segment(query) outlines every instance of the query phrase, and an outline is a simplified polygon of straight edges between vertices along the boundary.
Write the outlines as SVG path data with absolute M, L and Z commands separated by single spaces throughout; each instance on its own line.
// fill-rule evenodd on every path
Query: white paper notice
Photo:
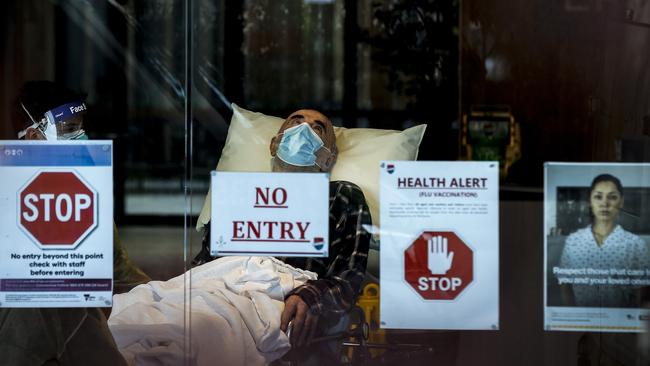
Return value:
M 0 145 L 0 238 L 0 307 L 106 307 L 112 305 L 113 255 L 113 208 L 112 141 L 2 141 Z
M 324 173 L 272 173 L 220 172 L 212 171 L 211 193 L 212 210 L 211 225 L 211 255 L 234 255 L 324 257 L 328 256 L 329 242 L 328 236 L 329 224 L 329 176 Z
M 403 329 L 499 329 L 499 259 L 498 162 L 415 162 L 389 161 L 381 163 L 380 180 L 381 233 L 380 244 L 380 307 L 381 327 Z
M 544 324 L 546 330 L 616 332 L 642 332 L 646 330 L 650 315 L 643 289 L 650 286 L 650 178 L 650 164 L 572 163 L 547 163 L 545 167 L 544 304 Z

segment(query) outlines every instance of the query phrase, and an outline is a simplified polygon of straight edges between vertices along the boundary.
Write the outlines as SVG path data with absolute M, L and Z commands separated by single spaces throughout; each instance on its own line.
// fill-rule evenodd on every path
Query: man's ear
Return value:
M 331 150 L 331 155 L 328 162 L 328 170 L 326 171 L 331 171 L 333 167 L 336 163 L 338 155 L 338 150 L 336 146 L 337 145 L 334 145 Z
M 331 150 L 325 149 L 320 149 L 316 154 L 316 163 L 322 172 L 330 172 L 337 161 L 338 151 L 335 145 Z M 327 155 L 325 158 L 325 154 Z
M 275 135 L 277 136 L 272 137 L 270 144 L 270 153 L 273 158 L 274 156 L 275 158 L 278 147 L 278 141 L 277 137 L 279 136 Z

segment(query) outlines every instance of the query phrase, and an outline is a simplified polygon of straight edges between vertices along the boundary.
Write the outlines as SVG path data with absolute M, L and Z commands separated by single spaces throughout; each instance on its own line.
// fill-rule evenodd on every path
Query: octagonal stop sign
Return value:
M 38 245 L 43 248 L 55 249 L 74 249 L 97 225 L 97 194 L 92 187 L 73 171 L 45 171 L 39 173 L 18 192 L 19 218 L 19 227 Z
M 429 300 L 453 300 L 473 281 L 473 251 L 461 238 L 451 231 L 425 231 L 416 238 L 413 242 L 404 252 L 405 278 L 408 284 L 422 297 Z

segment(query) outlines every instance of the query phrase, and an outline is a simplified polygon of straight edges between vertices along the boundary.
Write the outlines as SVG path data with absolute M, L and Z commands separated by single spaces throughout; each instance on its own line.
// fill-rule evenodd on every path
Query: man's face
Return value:
M 272 156 L 275 158 L 278 145 L 281 141 L 283 132 L 289 128 L 297 126 L 303 123 L 307 123 L 310 127 L 322 140 L 325 148 L 326 148 L 335 155 L 337 154 L 336 145 L 336 138 L 334 132 L 333 126 L 330 120 L 320 112 L 314 110 L 302 109 L 293 113 L 288 117 L 280 128 L 277 134 L 272 138 L 270 147 Z M 274 171 L 319 171 L 318 167 L 291 167 L 287 167 L 285 163 L 280 165 L 274 164 Z M 278 159 L 273 159 L 277 161 Z
M 287 129 L 298 125 L 302 123 L 307 123 L 312 129 L 322 140 L 326 148 L 331 149 L 335 142 L 335 137 L 333 127 L 329 119 L 318 111 L 305 109 L 303 110 L 299 110 L 291 114 L 285 121 L 278 132 L 278 135 Z

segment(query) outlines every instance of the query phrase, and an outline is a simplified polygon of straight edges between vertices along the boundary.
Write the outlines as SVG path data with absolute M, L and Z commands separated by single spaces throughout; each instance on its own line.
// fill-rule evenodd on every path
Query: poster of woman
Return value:
M 650 286 L 650 164 L 546 163 L 545 168 L 545 297 L 545 330 L 556 330 L 635 332 L 643 331 L 643 325 L 648 317 L 648 290 Z

